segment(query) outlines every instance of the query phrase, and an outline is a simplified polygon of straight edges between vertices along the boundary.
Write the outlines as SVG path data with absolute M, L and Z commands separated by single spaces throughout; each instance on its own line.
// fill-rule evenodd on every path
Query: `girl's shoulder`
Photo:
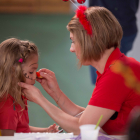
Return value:
M 5 111 L 10 111 L 21 110 L 21 109 L 20 105 L 16 104 L 14 99 L 9 93 L 7 96 L 3 97 L 0 101 L 0 112 Z
M 15 103 L 15 99 L 9 94 L 8 95 L 0 100 L 0 112 L 1 112 L 5 111 L 3 112 L 7 111 L 5 112 L 10 111 L 20 111 L 24 109 L 19 105 L 20 104 Z M 24 101 L 26 106 L 27 106 L 27 100 L 22 97 Z
M 14 102 L 14 98 L 10 95 L 8 94 L 7 96 L 2 98 L 0 101 L 0 112 L 12 110 L 10 109 L 13 109 Z
M 0 105 L 4 104 L 7 105 L 8 105 L 14 102 L 14 98 L 9 94 L 8 95 L 3 97 L 3 98 L 0 99 Z

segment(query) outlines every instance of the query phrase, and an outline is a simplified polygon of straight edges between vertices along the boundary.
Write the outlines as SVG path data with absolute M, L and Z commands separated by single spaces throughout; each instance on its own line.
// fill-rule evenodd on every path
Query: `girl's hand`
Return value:
M 41 78 L 37 78 L 37 80 L 42 86 L 47 93 L 56 101 L 59 99 L 61 92 L 61 91 L 57 82 L 57 80 L 55 76 L 55 73 L 47 69 L 40 69 L 39 71 L 40 75 L 44 78 L 39 79 Z
M 48 127 L 46 132 L 55 133 L 59 131 L 58 127 L 59 128 L 60 127 L 55 124 L 54 124 L 52 125 L 51 125 Z
M 23 92 L 25 97 L 31 101 L 36 102 L 34 103 L 38 104 L 42 101 L 39 99 L 43 98 L 44 98 L 44 97 L 38 88 L 37 88 L 32 85 L 27 84 L 22 82 L 19 82 L 18 85 L 23 88 L 25 88 L 21 91 Z

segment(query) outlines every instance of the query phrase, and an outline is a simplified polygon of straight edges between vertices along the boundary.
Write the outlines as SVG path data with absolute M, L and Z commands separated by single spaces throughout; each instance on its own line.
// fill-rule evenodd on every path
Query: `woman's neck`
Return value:
M 105 51 L 100 60 L 98 61 L 91 62 L 93 63 L 91 65 L 96 68 L 98 72 L 102 74 L 104 71 L 105 66 L 108 59 L 111 54 L 115 49 L 114 47 L 112 48 L 111 48 Z

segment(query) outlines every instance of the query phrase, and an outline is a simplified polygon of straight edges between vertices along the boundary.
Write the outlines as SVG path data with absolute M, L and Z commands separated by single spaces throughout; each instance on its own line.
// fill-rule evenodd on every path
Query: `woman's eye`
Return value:
M 31 74 L 33 74 L 33 72 L 28 72 Z

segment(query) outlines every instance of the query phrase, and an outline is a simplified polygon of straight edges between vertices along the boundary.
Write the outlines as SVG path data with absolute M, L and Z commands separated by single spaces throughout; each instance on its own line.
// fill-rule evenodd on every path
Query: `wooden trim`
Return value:
M 69 13 L 70 11 L 70 2 L 64 2 L 61 0 L 0 0 L 0 13 Z

